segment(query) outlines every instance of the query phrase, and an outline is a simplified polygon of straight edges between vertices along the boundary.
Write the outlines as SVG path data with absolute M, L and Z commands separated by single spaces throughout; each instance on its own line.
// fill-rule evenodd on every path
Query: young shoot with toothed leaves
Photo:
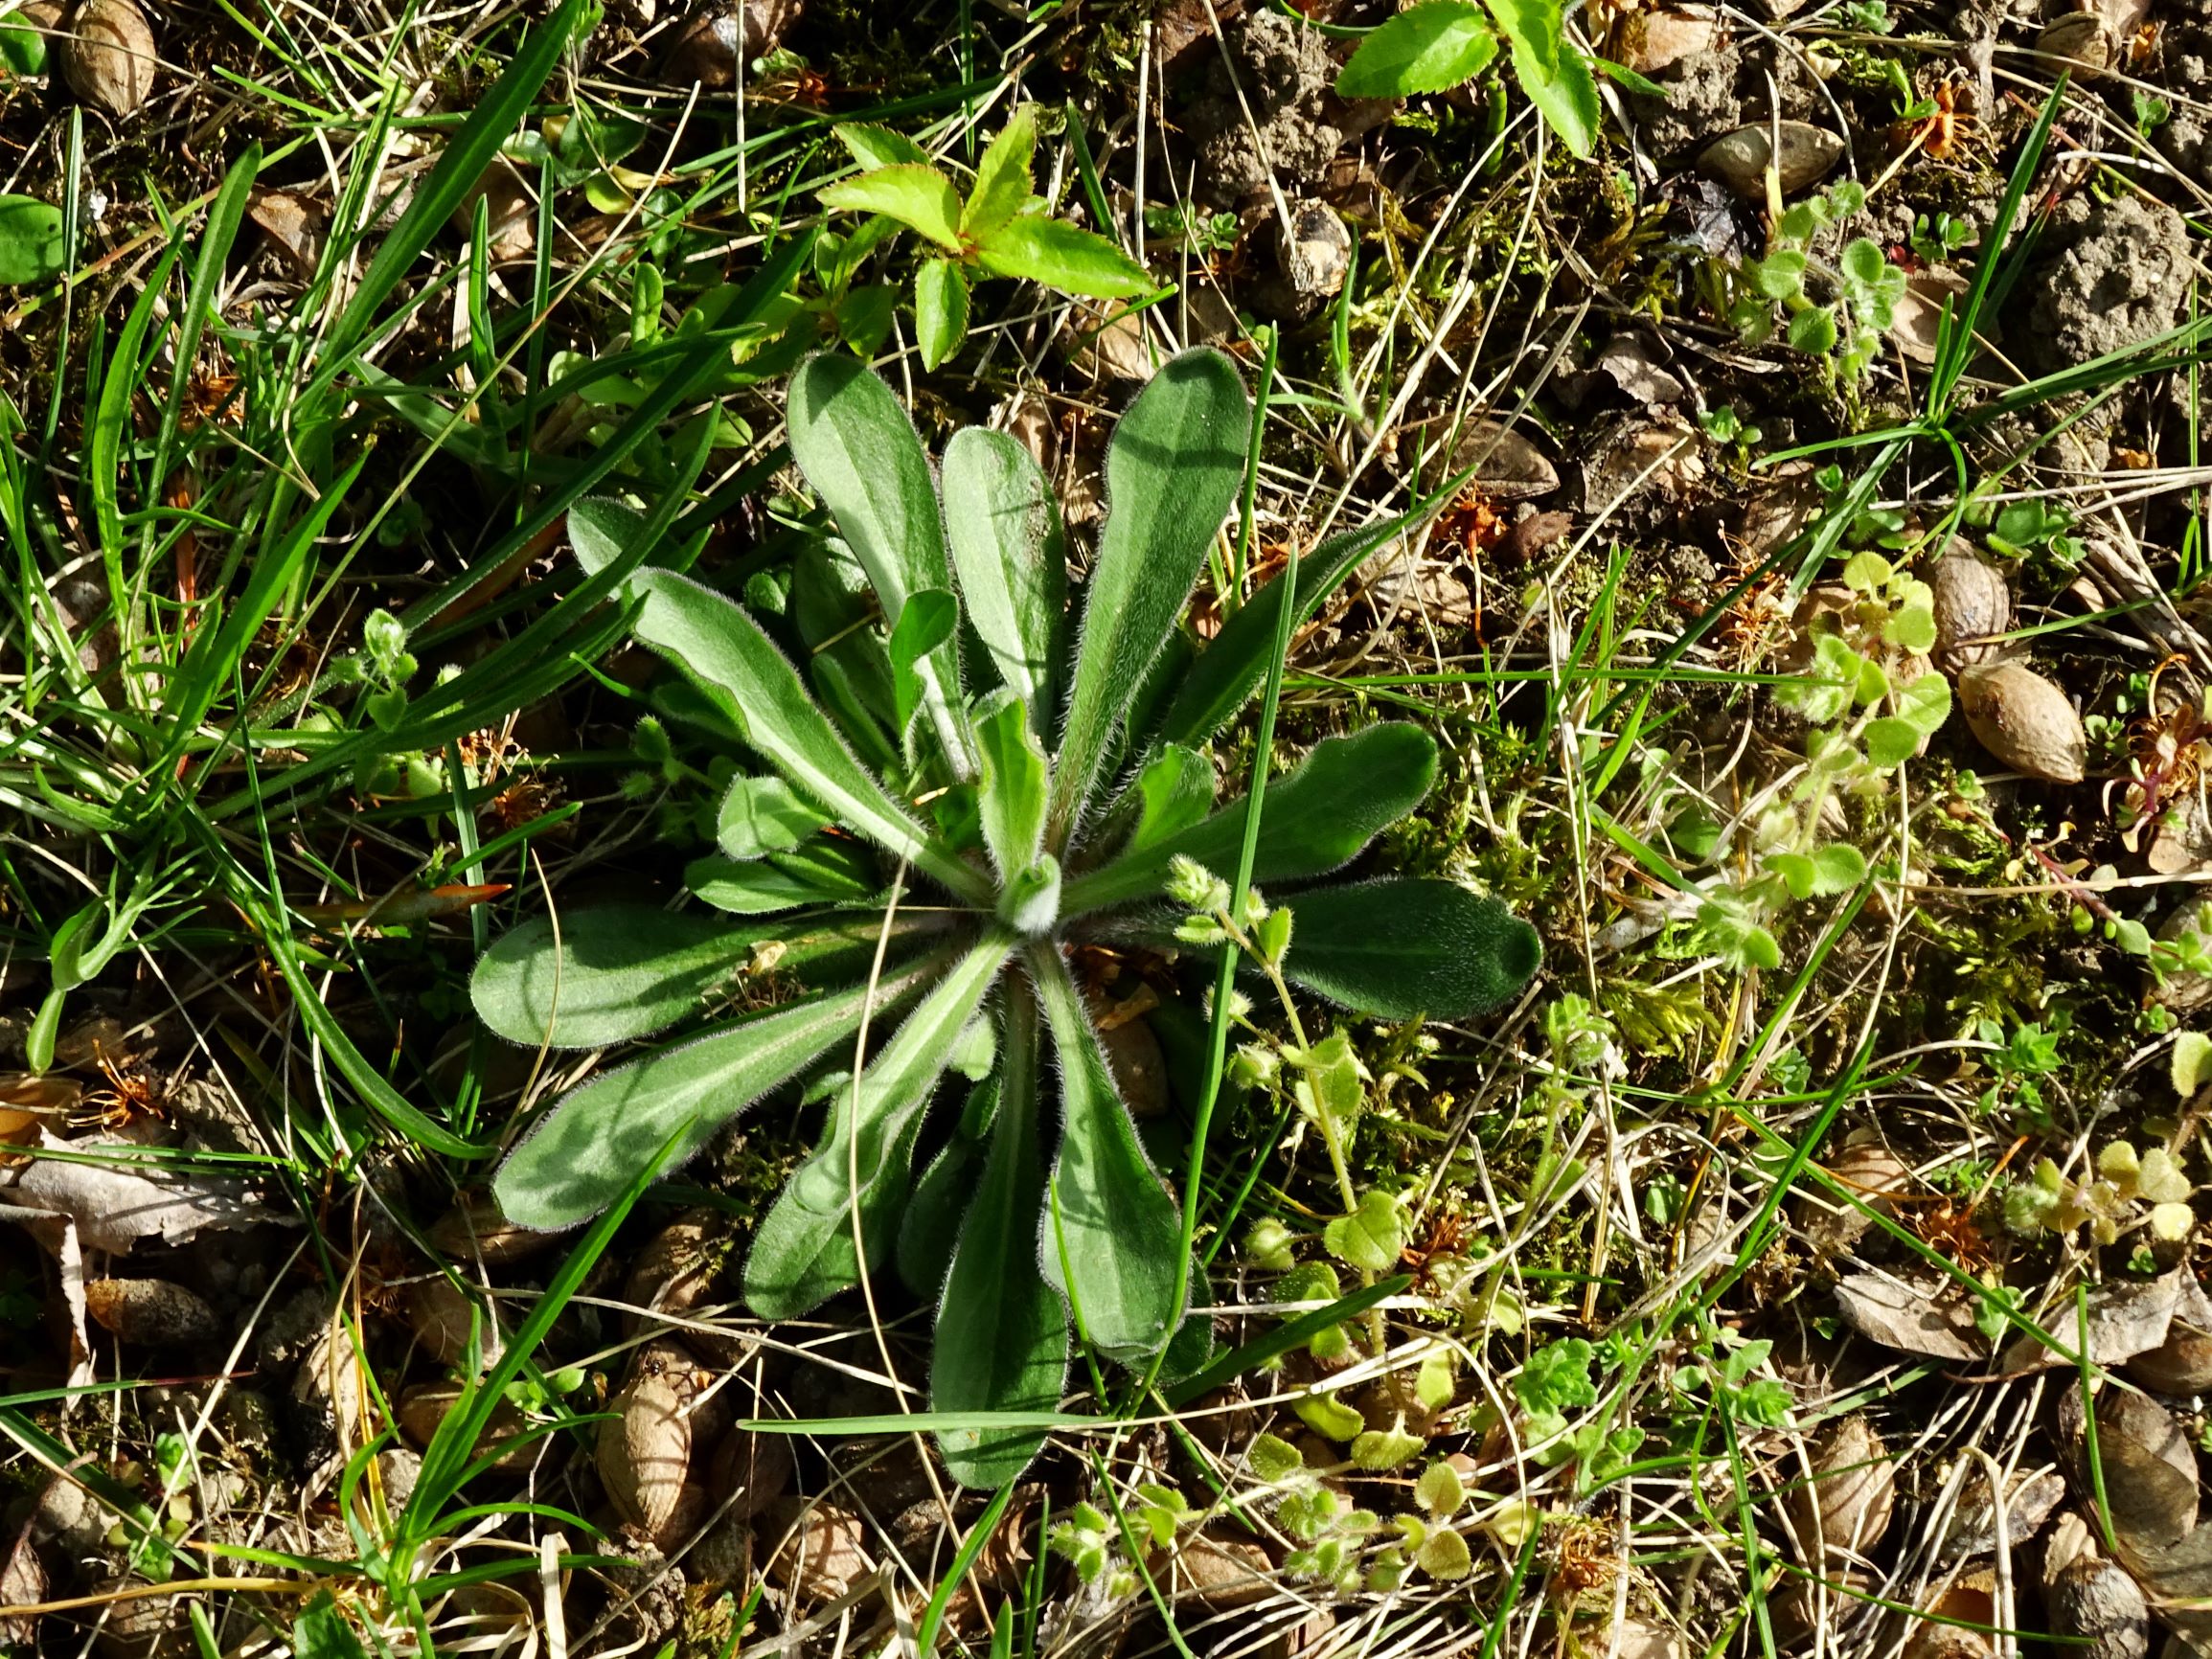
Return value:
M 1071 628 L 1060 513 L 1036 463 L 1003 433 L 957 431 L 936 467 L 883 380 L 844 357 L 811 357 L 792 375 L 787 406 L 792 453 L 829 522 L 758 610 L 674 571 L 643 567 L 627 583 L 636 634 L 679 671 L 656 696 L 673 723 L 738 761 L 718 820 L 720 850 L 686 872 L 697 907 L 580 909 L 517 926 L 486 953 L 471 982 L 476 1008 L 497 1033 L 528 1046 L 600 1047 L 674 1031 L 679 1038 L 569 1092 L 513 1148 L 494 1183 L 505 1215 L 526 1227 L 568 1228 L 604 1208 L 673 1137 L 673 1166 L 771 1092 L 801 1086 L 829 1108 L 823 1135 L 762 1220 L 744 1270 L 747 1300 L 763 1318 L 797 1317 L 888 1263 L 939 1308 L 930 1385 L 947 1466 L 964 1484 L 996 1486 L 1024 1468 L 1045 1437 L 1026 1415 L 1059 1408 L 1074 1331 L 1101 1356 L 1147 1370 L 1201 1363 L 1209 1327 L 1189 1315 L 1181 1215 L 1127 1110 L 1069 958 L 1087 940 L 1210 957 L 1227 939 L 1176 942 L 1192 872 L 1237 869 L 1249 802 L 1218 807 L 1203 744 L 1232 720 L 1263 681 L 1283 610 L 1306 617 L 1399 520 L 1318 546 L 1292 592 L 1266 583 L 1196 657 L 1177 625 L 1243 477 L 1252 409 L 1228 357 L 1197 350 L 1169 360 L 1122 416 L 1105 459 L 1109 509 Z M 1410 723 L 1382 723 L 1322 741 L 1265 790 L 1252 874 L 1278 900 L 1260 936 L 1267 976 L 1364 1014 L 1462 1018 L 1505 1000 L 1537 967 L 1536 935 L 1495 901 L 1435 879 L 1323 883 L 1424 799 L 1438 769 L 1434 740 Z M 644 520 L 616 503 L 585 502 L 571 516 L 577 554 L 592 569 L 636 550 Z
M 1051 216 L 1048 201 L 1033 193 L 1033 167 L 1038 125 L 1038 105 L 1025 104 L 1016 109 L 978 161 L 972 184 L 964 196 L 954 179 L 912 141 L 880 126 L 847 125 L 833 130 L 862 170 L 821 191 L 818 198 L 830 209 L 876 215 L 870 223 L 914 231 L 929 247 L 913 280 L 917 340 L 924 367 L 934 370 L 959 349 L 969 330 L 971 285 L 982 275 L 1030 279 L 1061 292 L 1105 300 L 1129 299 L 1153 287 L 1149 274 L 1109 239 Z
M 1448 90 L 1478 76 L 1497 58 L 1502 35 L 1521 89 L 1575 156 L 1586 159 L 1595 153 L 1603 113 L 1589 58 L 1569 41 L 1560 0 L 1424 0 L 1366 33 L 1340 73 L 1334 90 L 1345 99 L 1400 99 Z

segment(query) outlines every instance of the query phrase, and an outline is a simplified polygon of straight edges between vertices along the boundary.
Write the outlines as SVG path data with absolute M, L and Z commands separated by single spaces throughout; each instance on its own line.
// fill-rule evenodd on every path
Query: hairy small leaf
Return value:
M 1066 555 L 1059 509 L 1048 481 L 1028 452 L 1005 433 L 967 426 L 954 434 L 944 452 L 942 480 L 947 535 L 966 615 L 1005 688 L 1022 699 L 1039 735 L 1051 731 L 1063 670 Z
M 1462 1019 L 1495 1007 L 1515 995 L 1539 966 L 1541 947 L 1535 930 L 1500 903 L 1446 880 L 1400 877 L 1305 892 L 1296 896 L 1297 940 L 1284 966 L 1288 978 L 1344 1006 L 1384 1019 Z
M 1438 757 L 1433 739 L 1409 722 L 1388 722 L 1319 743 L 1293 772 L 1266 786 L 1252 878 L 1272 883 L 1314 876 L 1346 864 L 1381 830 L 1413 810 L 1433 784 Z M 1184 855 L 1216 872 L 1236 870 L 1243 839 L 1244 806 L 1241 802 L 1176 834 L 1165 837 L 1067 885 L 1063 907 L 1073 916 L 1161 893 L 1172 858 Z
M 1232 362 L 1218 351 L 1200 350 L 1180 353 L 1164 365 L 1119 420 L 1105 462 L 1109 508 L 1087 594 L 1084 624 L 1054 784 L 1052 822 L 1057 836 L 1072 825 L 1096 784 L 1115 726 L 1183 609 L 1205 555 L 1233 501 L 1241 479 L 1250 406 Z
M 635 625 L 639 637 L 666 653 L 694 680 L 725 694 L 724 714 L 739 723 L 747 740 L 809 795 L 836 813 L 841 821 L 961 894 L 980 898 L 984 890 L 977 874 L 939 848 L 855 758 L 810 694 L 795 670 L 741 607 L 686 578 L 664 571 L 646 571 L 635 580 L 647 600 Z
M 572 1048 L 598 1047 L 652 1034 L 702 1008 L 712 988 L 730 977 L 770 929 L 740 930 L 717 920 L 640 905 L 614 905 L 578 911 L 559 918 L 558 947 L 554 921 L 536 917 L 509 931 L 481 956 L 471 977 L 470 995 L 479 1015 L 493 1032 L 516 1043 Z
M 1068 1352 L 1066 1313 L 1060 1297 L 1040 1277 L 1034 1246 L 1042 1191 L 1038 1125 L 1040 1111 L 1036 1009 L 1026 1000 L 1009 1009 L 1004 1097 L 1000 1102 L 987 1161 L 943 1287 L 931 1368 L 931 1409 L 964 1413 L 1054 1410 L 1065 1381 Z M 969 1488 L 994 1488 L 1018 1476 L 1042 1447 L 1042 1430 L 962 1428 L 939 1431 L 939 1444 L 953 1479 Z
M 954 1131 L 919 1177 L 901 1225 L 895 1262 L 901 1282 L 919 1298 L 933 1299 L 941 1292 L 965 1216 L 988 1154 L 990 1126 L 994 1120 L 1001 1092 L 1000 1078 L 993 1074 L 972 1086 Z
M 1003 876 L 1029 870 L 1038 859 L 1044 827 L 1049 769 L 1020 701 L 1002 693 L 1000 699 L 975 721 L 982 764 L 980 802 L 985 839 Z
M 867 574 L 885 619 L 901 618 L 910 598 L 925 590 L 950 590 L 953 585 L 931 468 L 911 421 L 882 379 L 850 358 L 821 352 L 801 365 L 789 380 L 786 422 L 794 460 L 829 510 L 840 534 Z M 956 662 L 948 650 L 928 656 L 918 668 L 937 731 L 956 769 L 965 773 L 969 758 L 968 738 L 958 716 Z
M 1013 946 L 1012 935 L 994 929 L 933 980 L 930 991 L 861 1072 L 858 1081 L 836 1091 L 822 1140 L 790 1178 L 759 1228 L 743 1275 L 747 1302 L 764 1318 L 794 1318 L 858 1282 L 861 1273 L 878 1264 L 891 1243 L 908 1193 L 914 1141 L 930 1097 Z M 855 1249 L 855 1207 L 866 1250 L 865 1264 Z
M 743 862 L 795 847 L 826 827 L 829 821 L 821 811 L 801 798 L 783 777 L 738 777 L 733 780 L 718 810 L 717 840 L 723 855 Z
M 1293 598 L 1293 626 L 1302 625 L 1317 612 L 1323 601 L 1364 562 L 1411 534 L 1425 514 L 1411 511 L 1334 535 L 1302 560 L 1294 589 L 1278 575 L 1262 586 L 1231 617 L 1183 678 L 1162 722 L 1159 735 L 1165 741 L 1197 745 L 1224 727 L 1262 684 L 1274 652 L 1285 595 Z
M 886 644 L 893 674 L 896 716 L 901 731 L 911 721 L 925 693 L 924 670 L 927 657 L 953 637 L 958 624 L 958 605 L 951 593 L 941 589 L 924 589 L 909 595 Z
M 1083 1332 L 1102 1352 L 1130 1362 L 1159 1350 L 1176 1329 L 1183 1310 L 1174 1298 L 1177 1260 L 1181 1248 L 1179 1212 L 1142 1149 L 1080 998 L 1055 946 L 1032 949 L 1029 957 L 1060 1061 L 1062 1129 L 1059 1156 L 1049 1184 L 1038 1254 L 1045 1280 L 1069 1299 Z
M 1123 855 L 1132 856 L 1158 846 L 1205 821 L 1215 799 L 1216 781 L 1212 762 L 1202 754 L 1182 744 L 1167 744 L 1142 767 L 1133 787 L 1138 798 L 1139 817 Z
M 67 264 L 63 216 L 58 208 L 32 196 L 0 194 L 0 285 L 28 285 L 47 282 L 59 275 Z
M 503 1163 L 492 1183 L 503 1215 L 520 1226 L 551 1231 L 581 1223 L 615 1200 L 671 1139 L 681 1134 L 663 1172 L 681 1167 L 725 1123 L 855 1033 L 865 1007 L 892 1005 L 919 987 L 931 970 L 918 966 L 878 983 L 775 1010 L 609 1073 L 565 1096 Z

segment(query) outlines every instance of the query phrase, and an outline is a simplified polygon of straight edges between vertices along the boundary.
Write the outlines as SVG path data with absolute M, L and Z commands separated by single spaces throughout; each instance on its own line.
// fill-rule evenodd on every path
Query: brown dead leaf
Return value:
M 2125 1371 L 2131 1379 L 2156 1392 L 2178 1395 L 2193 1395 L 2212 1390 L 2212 1299 L 2185 1267 L 2172 1276 L 2178 1281 L 2178 1293 L 2165 1337 L 2157 1346 L 2139 1352 L 2128 1360 Z
M 1269 1596 L 1274 1588 L 1272 1564 L 1264 1549 L 1246 1539 L 1199 1534 L 1185 1539 L 1174 1557 L 1174 1586 L 1178 1596 L 1186 1596 L 1210 1610 L 1242 1607 Z
M 2212 1523 L 2207 1523 L 2167 1549 L 2131 1554 L 2123 1545 L 2122 1556 L 2151 1609 L 2187 1647 L 2201 1656 L 2212 1656 Z
M 1995 1551 L 1998 1544 L 1997 1511 L 1987 1474 L 1977 1468 L 1967 1475 L 1965 1489 L 1946 1523 L 1938 1550 L 1938 1559 L 1947 1563 L 1971 1559 Z M 2036 1536 L 2065 1497 L 2064 1479 L 2052 1469 L 2015 1472 L 2006 1478 L 2003 1541 L 2008 1549 L 2017 1550 Z
M 838 1600 L 875 1570 L 866 1547 L 866 1530 L 861 1520 L 852 1512 L 825 1500 L 806 1504 L 767 1567 L 768 1578 L 786 1587 L 801 1606 Z
M 2062 1449 L 2068 1460 L 2076 1497 L 2092 1504 L 2101 1486 L 2121 1560 L 2140 1573 L 2139 1562 L 2170 1554 L 2196 1531 L 2199 1510 L 2198 1474 L 2194 1451 L 2181 1426 L 2161 1405 L 2133 1390 L 2107 1384 L 2095 1402 L 2096 1466 L 2092 1468 L 2080 1391 L 2072 1388 L 2059 1397 L 2058 1415 Z M 2212 1576 L 2212 1558 L 2206 1559 L 2205 1572 Z
M 2193 1284 L 2185 1270 L 2177 1270 L 2147 1282 L 2112 1284 L 2099 1287 L 2087 1295 L 2087 1322 L 2090 1357 L 2101 1366 L 2115 1366 L 2160 1347 L 2164 1342 L 2186 1280 Z M 2001 1369 L 2010 1375 L 2076 1364 L 2072 1358 L 2028 1334 L 2013 1342 L 2004 1352 Z M 2079 1342 L 2079 1332 L 2069 1320 L 2052 1332 L 2070 1350 Z
M 1554 465 L 1529 441 L 1496 420 L 1475 419 L 1463 424 L 1448 466 L 1452 473 L 1472 466 L 1475 469 L 1473 481 L 1494 503 L 1506 503 L 1543 496 L 1557 489 L 1560 477 Z
M 1893 1513 L 1894 1468 L 1881 1439 L 1862 1415 L 1843 1419 L 1813 1459 L 1811 1480 L 1791 1494 L 1790 1514 L 1797 1540 L 1810 1564 L 1867 1557 L 1887 1532 Z
M 1940 322 L 1947 302 L 1955 316 L 1971 284 L 1962 274 L 1937 265 L 1912 274 L 1894 308 L 1890 333 L 1908 361 L 1925 366 L 1935 360 Z
M 1862 1272 L 1839 1280 L 1835 1291 L 1842 1318 L 1854 1330 L 1883 1347 L 1937 1358 L 1965 1361 L 1982 1357 L 1987 1348 L 1974 1325 L 1973 1304 L 1951 1281 L 1931 1274 L 1901 1277 L 1880 1272 Z
M 1627 330 L 1613 336 L 1592 360 L 1592 370 L 1606 375 L 1629 398 L 1648 404 L 1673 403 L 1683 397 L 1686 389 L 1682 380 L 1665 366 L 1653 341 L 1640 331 Z
M 284 1219 L 253 1199 L 241 1183 L 182 1172 L 141 1174 L 115 1165 L 131 1157 L 118 1143 L 64 1139 L 41 1133 L 40 1150 L 72 1156 L 37 1156 L 0 1173 L 0 1202 L 18 1204 L 76 1221 L 84 1246 L 122 1254 L 141 1238 L 158 1238 L 169 1243 L 182 1243 L 209 1228 L 240 1228 Z M 139 1167 L 153 1170 L 159 1167 L 139 1158 Z M 77 1161 L 80 1158 L 106 1158 L 111 1162 Z
M 47 1582 L 45 1571 L 33 1543 L 34 1523 L 27 1522 L 17 1536 L 0 1572 L 0 1606 L 31 1606 L 46 1600 Z M 34 1615 L 0 1620 L 0 1644 L 30 1649 L 36 1643 L 38 1622 Z

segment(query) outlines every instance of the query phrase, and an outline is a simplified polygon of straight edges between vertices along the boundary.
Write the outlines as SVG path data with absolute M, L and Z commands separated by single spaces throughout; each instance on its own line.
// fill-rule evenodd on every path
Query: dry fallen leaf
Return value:
M 34 1545 L 34 1522 L 26 1522 L 0 1570 L 0 1606 L 29 1606 L 46 1600 L 47 1580 L 45 1571 Z M 34 1615 L 0 1620 L 0 1644 L 29 1649 L 36 1643 L 38 1620 Z
M 1942 1359 L 1972 1360 L 1981 1357 L 1987 1349 L 1975 1327 L 1972 1303 L 1950 1280 L 1932 1275 L 1903 1278 L 1877 1271 L 1850 1275 L 1837 1283 L 1835 1292 L 1842 1318 L 1854 1330 L 1887 1348 Z
M 768 1578 L 787 1588 L 801 1605 L 833 1601 L 847 1594 L 875 1569 L 866 1549 L 866 1531 L 860 1519 L 850 1511 L 823 1500 L 806 1505 L 767 1567 Z
M 1653 342 L 1640 331 L 1625 330 L 1611 337 L 1591 363 L 1591 370 L 1605 374 L 1629 398 L 1648 404 L 1672 403 L 1684 397 L 1685 387 L 1681 378 L 1665 367 Z
M 2132 1568 L 2182 1543 L 2197 1528 L 2199 1498 L 2196 1455 L 2182 1427 L 2161 1405 L 2133 1390 L 2107 1384 L 2095 1402 L 2096 1466 L 2092 1467 L 2080 1390 L 2070 1389 L 2059 1397 L 2058 1419 L 2062 1447 L 2069 1461 L 2077 1499 L 2093 1504 L 2101 1488 L 2120 1558 Z
M 1995 1551 L 1999 1542 L 1996 1510 L 1987 1473 L 1977 1467 L 1967 1474 L 1965 1489 L 1950 1513 L 1938 1549 L 1938 1558 L 1946 1563 L 1970 1559 Z M 2008 1550 L 2017 1550 L 2036 1536 L 2065 1497 L 2064 1479 L 2052 1469 L 2015 1472 L 2006 1478 L 2003 1543 Z
M 1480 418 L 1462 423 L 1448 469 L 1453 473 L 1472 466 L 1476 469 L 1473 482 L 1493 503 L 1507 503 L 1544 496 L 1557 489 L 1560 477 L 1555 466 L 1530 441 L 1497 421 Z
M 2087 1297 L 2087 1340 L 2091 1358 L 2099 1365 L 2113 1367 L 2163 1345 L 2181 1296 L 2186 1270 L 2177 1270 L 2151 1281 L 2102 1285 Z M 2023 1335 L 2005 1349 L 2000 1369 L 2010 1375 L 2076 1364 L 2067 1352 L 2056 1350 L 2031 1335 Z M 2070 1352 L 2081 1339 L 2073 1322 L 2064 1321 L 2051 1331 Z
M 42 1133 L 40 1150 L 71 1156 L 37 1156 L 0 1173 L 0 1199 L 75 1220 L 85 1247 L 122 1254 L 141 1238 L 158 1238 L 169 1243 L 182 1243 L 209 1228 L 239 1228 L 285 1219 L 251 1197 L 243 1184 L 180 1171 L 142 1174 L 109 1162 L 79 1161 L 82 1159 L 130 1159 L 129 1151 L 118 1152 L 118 1144 L 88 1140 L 71 1141 Z M 161 1168 L 140 1157 L 132 1161 L 148 1170 Z
M 1843 1185 L 1859 1203 L 1852 1204 L 1807 1186 L 1791 1198 L 1792 1216 L 1813 1249 L 1825 1258 L 1848 1253 L 1874 1225 L 1874 1215 L 1894 1216 L 1896 1199 L 1911 1193 L 1915 1184 L 1912 1169 L 1879 1139 L 1871 1139 L 1849 1144 L 1821 1160 L 1829 1175 Z
M 1852 1416 L 1839 1422 L 1813 1459 L 1811 1479 L 1791 1494 L 1790 1512 L 1797 1542 L 1810 1565 L 1868 1556 L 1887 1531 L 1893 1511 L 1894 1469 L 1881 1437 L 1862 1416 Z

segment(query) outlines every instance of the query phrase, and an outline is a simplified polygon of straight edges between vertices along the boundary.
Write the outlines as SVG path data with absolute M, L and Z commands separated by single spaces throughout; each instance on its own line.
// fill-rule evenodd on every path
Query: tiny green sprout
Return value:
M 1107 1517 L 1092 1504 L 1080 1501 L 1063 1519 L 1055 1523 L 1047 1539 L 1050 1550 L 1071 1563 L 1079 1579 L 1086 1586 L 1099 1585 L 1115 1566 L 1115 1534 Z
M 1181 908 L 1210 916 L 1228 911 L 1232 896 L 1228 882 L 1186 854 L 1177 853 L 1171 859 L 1166 885 L 1167 897 Z
M 1138 1527 L 1146 1534 L 1154 1549 L 1168 1549 L 1174 1544 L 1178 1531 L 1196 1519 L 1186 1499 L 1175 1489 L 1156 1484 L 1141 1484 L 1136 1488 Z
M 1351 1460 L 1357 1468 L 1369 1471 L 1381 1471 L 1398 1467 L 1419 1456 L 1427 1444 L 1424 1437 L 1406 1431 L 1402 1424 L 1385 1429 L 1371 1429 L 1360 1433 L 1354 1439 L 1351 1449 Z
M 1465 1505 L 1468 1496 L 1464 1483 L 1457 1469 L 1448 1461 L 1439 1460 L 1426 1466 L 1416 1483 L 1415 1497 L 1422 1508 L 1438 1520 L 1448 1520 Z
M 1291 1248 L 1293 1234 L 1279 1220 L 1268 1216 L 1255 1221 L 1247 1232 L 1244 1252 L 1247 1259 L 1260 1267 L 1287 1271 L 1295 1264 Z
M 1267 1486 L 1289 1483 L 1305 1473 L 1304 1455 L 1295 1444 L 1273 1434 L 1263 1432 L 1253 1440 L 1245 1454 L 1247 1466 L 1255 1477 Z

